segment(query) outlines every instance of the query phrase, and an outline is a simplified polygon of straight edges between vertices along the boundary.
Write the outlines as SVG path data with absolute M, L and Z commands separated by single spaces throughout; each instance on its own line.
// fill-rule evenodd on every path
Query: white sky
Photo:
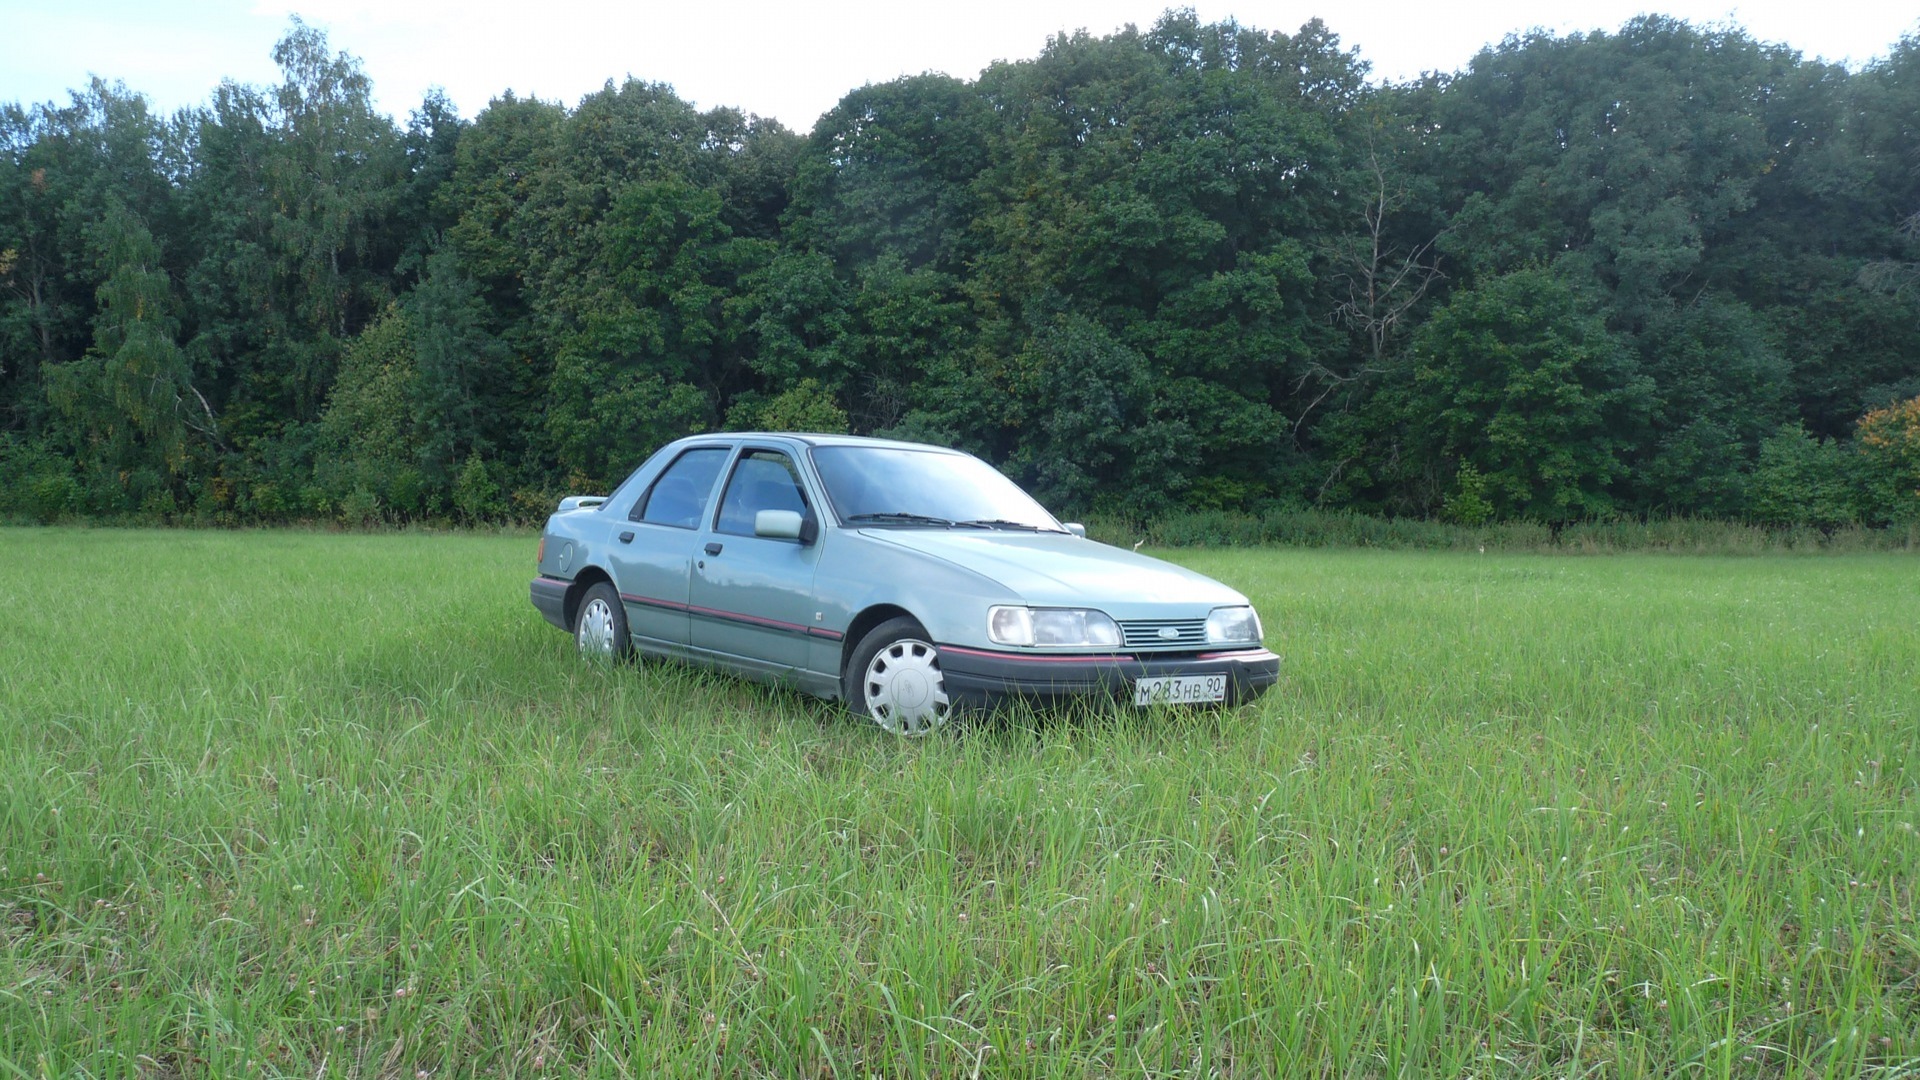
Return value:
M 732 105 L 804 131 L 852 87 L 932 70 L 970 79 L 993 60 L 1034 57 L 1050 34 L 1082 28 L 1104 35 L 1131 21 L 1145 28 L 1169 5 L 1161 0 L 986 0 L 936 6 L 907 0 L 624 0 L 0 0 L 0 102 L 60 100 L 94 74 L 121 80 L 166 111 L 203 102 L 223 77 L 260 85 L 278 81 L 269 53 L 295 13 L 329 32 L 331 46 L 361 57 L 381 107 L 403 121 L 432 85 L 442 86 L 467 118 L 505 90 L 572 104 L 607 81 L 633 77 L 669 83 L 698 106 Z M 1761 40 L 1785 43 L 1807 54 L 1858 66 L 1884 54 L 1902 35 L 1920 32 L 1920 13 L 1896 0 L 1745 0 L 1582 0 L 1548 5 L 1535 0 L 1339 0 L 1193 0 L 1203 22 L 1233 17 L 1245 26 L 1292 32 L 1315 14 L 1373 65 L 1376 78 L 1405 79 L 1427 70 L 1459 70 L 1482 45 L 1535 26 L 1558 32 L 1614 28 L 1650 9 L 1701 24 L 1735 21 Z

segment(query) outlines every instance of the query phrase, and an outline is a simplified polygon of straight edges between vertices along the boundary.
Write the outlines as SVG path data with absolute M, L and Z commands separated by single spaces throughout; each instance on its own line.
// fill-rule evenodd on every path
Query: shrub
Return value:
M 1857 421 L 1856 440 L 1865 470 L 1871 516 L 1888 521 L 1905 522 L 1920 519 L 1920 395 L 1912 399 L 1869 412 Z
M 1444 517 L 1463 525 L 1477 527 L 1486 524 L 1493 515 L 1494 507 L 1487 497 L 1487 481 L 1471 462 L 1462 462 L 1457 473 L 1455 491 L 1445 500 Z
M 1817 439 L 1798 424 L 1786 426 L 1762 442 L 1749 496 L 1749 518 L 1768 525 L 1809 525 L 1826 532 L 1859 519 L 1848 450 L 1829 439 Z
M 74 462 L 52 452 L 40 442 L 20 440 L 11 435 L 0 438 L 0 515 L 47 523 L 84 509 L 82 488 L 74 472 Z
M 844 433 L 850 430 L 849 417 L 830 392 L 815 379 L 803 378 L 791 387 L 771 397 L 751 393 L 743 395 L 728 412 L 727 423 L 731 428 L 787 432 Z
M 462 519 L 470 523 L 492 519 L 499 514 L 499 485 L 493 480 L 485 463 L 475 451 L 470 454 L 454 481 L 453 502 Z

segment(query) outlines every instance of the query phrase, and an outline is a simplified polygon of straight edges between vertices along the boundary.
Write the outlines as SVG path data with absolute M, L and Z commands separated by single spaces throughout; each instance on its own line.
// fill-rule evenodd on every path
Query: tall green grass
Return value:
M 1253 595 L 1285 664 L 1283 684 L 1255 706 L 1222 713 L 1095 709 L 968 720 L 919 743 L 898 742 L 823 703 L 667 666 L 604 670 L 583 666 L 525 601 L 531 537 L 0 530 L 0 1072 L 28 1076 L 1120 1075 L 1911 1075 L 1920 1065 L 1920 942 L 1913 891 L 1920 867 L 1920 571 L 1910 557 L 1607 558 L 1262 550 L 1171 553 Z

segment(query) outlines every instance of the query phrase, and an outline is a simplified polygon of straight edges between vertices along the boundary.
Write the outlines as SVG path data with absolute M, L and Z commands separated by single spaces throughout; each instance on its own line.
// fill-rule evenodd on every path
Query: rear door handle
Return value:
M 721 542 L 710 542 L 706 544 L 704 549 L 707 555 L 712 556 L 718 556 L 724 548 Z
M 630 543 L 634 537 L 634 533 L 630 531 L 626 531 L 619 534 L 618 538 L 621 543 Z

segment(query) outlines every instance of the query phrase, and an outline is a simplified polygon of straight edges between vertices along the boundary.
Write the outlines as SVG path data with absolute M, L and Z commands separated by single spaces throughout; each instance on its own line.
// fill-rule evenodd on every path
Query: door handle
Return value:
M 618 538 L 621 543 L 630 543 L 634 537 L 634 533 L 630 531 L 626 531 L 619 534 Z
M 706 544 L 704 549 L 707 555 L 712 556 L 717 556 L 723 551 L 723 545 L 719 542 L 710 542 Z

